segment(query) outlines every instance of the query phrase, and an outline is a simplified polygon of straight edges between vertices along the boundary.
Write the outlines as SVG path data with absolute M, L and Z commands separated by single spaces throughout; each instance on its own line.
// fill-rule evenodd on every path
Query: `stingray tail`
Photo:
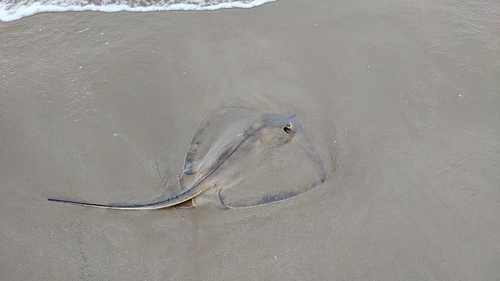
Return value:
M 164 200 L 151 203 L 143 204 L 120 205 L 118 204 L 112 205 L 98 204 L 82 202 L 67 200 L 64 199 L 48 198 L 48 201 L 56 202 L 81 206 L 88 207 L 100 208 L 104 209 L 127 210 L 149 210 L 160 209 L 169 207 L 174 206 L 189 200 L 206 190 L 202 189 L 191 188 L 175 196 L 168 198 Z
M 98 204 L 82 202 L 68 200 L 52 198 L 48 198 L 48 201 L 69 204 L 77 205 L 86 207 L 90 207 L 106 209 L 127 210 L 148 210 L 164 208 L 170 206 L 164 201 L 153 203 L 148 204 L 126 205 L 112 205 Z

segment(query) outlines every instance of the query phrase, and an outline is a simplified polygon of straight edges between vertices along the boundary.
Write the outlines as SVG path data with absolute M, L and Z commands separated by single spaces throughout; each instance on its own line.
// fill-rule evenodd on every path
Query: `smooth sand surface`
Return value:
M 42 14 L 0 25 L 0 271 L 2 280 L 500 280 L 500 7 L 496 1 L 329 1 L 283 0 L 249 10 L 234 9 L 211 12 L 107 13 L 60 13 Z M 324 185 L 294 199 L 250 209 L 224 211 L 212 208 L 129 212 L 84 208 L 45 201 L 49 196 L 100 203 L 147 202 L 166 194 L 163 185 L 181 172 L 186 149 L 200 121 L 210 110 L 224 106 L 242 106 L 266 111 L 297 114 L 324 163 L 328 176 Z

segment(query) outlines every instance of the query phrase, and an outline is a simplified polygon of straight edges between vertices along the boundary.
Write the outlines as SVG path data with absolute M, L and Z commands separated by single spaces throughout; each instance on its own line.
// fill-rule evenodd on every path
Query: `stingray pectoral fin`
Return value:
M 199 174 L 203 174 L 217 168 L 219 164 L 229 157 L 247 136 L 250 133 L 262 125 L 257 121 L 261 118 L 262 113 L 249 111 L 237 108 L 222 108 L 213 111 L 204 118 L 194 135 L 188 149 L 184 165 L 183 174 L 187 176 L 196 175 L 195 180 L 186 183 L 186 186 L 191 186 L 196 183 L 196 179 L 200 178 Z
M 311 143 L 305 135 L 297 119 L 295 123 L 296 134 L 294 138 L 285 145 L 274 147 L 267 153 L 261 153 L 254 165 L 250 166 L 245 170 L 246 176 L 240 179 L 239 184 L 222 187 L 219 193 L 219 198 L 222 204 L 228 208 L 243 208 L 267 204 L 295 197 L 319 186 L 325 181 L 326 175 L 322 162 Z

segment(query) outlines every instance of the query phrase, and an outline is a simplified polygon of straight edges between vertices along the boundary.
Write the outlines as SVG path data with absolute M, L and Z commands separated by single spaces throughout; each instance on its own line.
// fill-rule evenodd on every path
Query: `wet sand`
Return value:
M 491 2 L 434 1 L 415 3 L 411 1 L 315 1 L 283 0 L 249 10 L 222 10 L 213 12 L 85 13 L 40 14 L 13 22 L 0 24 L 0 187 L 0 270 L 3 280 L 494 280 L 500 279 L 500 32 L 500 4 Z M 242 106 L 261 110 L 297 114 L 324 163 L 328 178 L 322 186 L 290 200 L 250 209 L 223 211 L 211 208 L 129 212 L 92 209 L 47 202 L 45 198 L 54 197 L 102 203 L 147 202 L 164 195 L 164 183 L 181 172 L 186 150 L 199 123 L 210 110 L 224 106 Z

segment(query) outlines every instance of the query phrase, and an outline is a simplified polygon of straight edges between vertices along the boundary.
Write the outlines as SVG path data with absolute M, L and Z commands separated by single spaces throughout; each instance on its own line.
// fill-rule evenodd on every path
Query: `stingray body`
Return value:
M 324 182 L 326 176 L 322 162 L 303 130 L 301 123 L 295 115 L 284 115 L 251 111 L 238 108 L 222 108 L 213 111 L 202 121 L 194 136 L 188 149 L 183 170 L 179 178 L 180 193 L 167 199 L 147 204 L 113 205 L 97 204 L 51 198 L 47 200 L 91 207 L 125 210 L 146 210 L 170 207 L 192 200 L 194 206 L 199 206 L 209 202 L 214 203 L 223 208 L 241 208 L 265 204 L 290 198 L 312 189 Z

